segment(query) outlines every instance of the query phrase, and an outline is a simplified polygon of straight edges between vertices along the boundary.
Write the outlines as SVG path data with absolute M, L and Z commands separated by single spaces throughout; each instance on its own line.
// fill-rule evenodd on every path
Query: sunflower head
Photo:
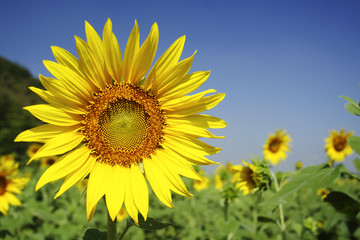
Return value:
M 28 147 L 26 152 L 28 156 L 29 157 L 31 158 L 41 147 L 41 145 L 36 143 L 32 144 L 30 144 L 29 147 Z
M 325 149 L 328 156 L 331 161 L 335 161 L 337 162 L 344 161 L 345 157 L 352 154 L 353 151 L 350 146 L 347 142 L 348 138 L 352 136 L 355 133 L 351 132 L 347 132 L 346 134 L 343 128 L 339 132 L 335 130 L 331 130 L 329 137 L 325 139 L 326 144 L 325 145 Z
M 18 168 L 18 164 L 12 159 L 2 157 L 0 160 L 0 211 L 6 216 L 10 205 L 14 205 L 17 206 L 22 204 L 15 195 L 21 192 L 21 191 L 25 186 L 29 180 L 29 178 L 21 178 L 17 177 Z
M 329 190 L 325 188 L 322 188 L 317 190 L 317 195 L 321 196 L 321 199 L 324 200 L 327 196 L 329 194 Z
M 242 161 L 243 165 L 237 165 L 233 166 L 233 177 L 232 182 L 236 183 L 236 187 L 243 191 L 243 195 L 246 195 L 252 192 L 256 192 L 258 191 L 267 189 L 271 182 L 271 175 L 268 162 L 265 160 L 260 161 L 258 158 L 254 158 L 251 163 L 246 163 L 243 159 Z
M 286 159 L 287 155 L 287 154 L 290 150 L 290 145 L 291 139 L 288 133 L 284 130 L 276 130 L 275 134 L 270 134 L 264 146 L 263 145 L 263 150 L 264 158 L 269 161 L 274 165 L 277 165 L 280 161 L 281 160 Z
M 139 27 L 136 21 L 123 53 L 112 30 L 112 23 L 110 19 L 106 22 L 101 38 L 89 23 L 85 23 L 86 41 L 75 36 L 78 59 L 65 49 L 53 46 L 52 51 L 57 62 L 44 61 L 45 66 L 55 78 L 40 76 L 40 80 L 46 90 L 30 88 L 48 103 L 31 106 L 24 108 L 47 124 L 26 131 L 18 135 L 15 141 L 33 141 L 45 144 L 28 160 L 59 155 L 59 159 L 46 170 L 37 183 L 36 190 L 50 182 L 63 178 L 65 179 L 55 198 L 59 196 L 72 186 L 88 176 L 87 191 L 87 218 L 91 220 L 99 199 L 105 196 L 108 211 L 113 221 L 124 204 L 128 213 L 137 224 L 139 211 L 146 221 L 148 209 L 148 182 L 160 200 L 168 207 L 173 207 L 170 190 L 182 195 L 191 196 L 182 180 L 180 175 L 198 180 L 202 179 L 192 165 L 206 165 L 215 163 L 205 157 L 217 153 L 220 149 L 200 141 L 199 138 L 222 138 L 211 133 L 208 128 L 222 128 L 227 125 L 222 119 L 200 113 L 216 106 L 224 98 L 225 94 L 214 94 L 215 90 L 209 90 L 194 94 L 190 94 L 206 81 L 211 71 L 189 72 L 193 61 L 194 55 L 179 61 L 185 41 L 185 36 L 179 37 L 153 65 L 153 60 L 158 46 L 159 34 L 158 25 L 154 23 L 147 38 L 141 45 Z
M 206 176 L 205 172 L 201 169 L 198 171 L 199 173 L 202 178 L 200 179 L 195 179 L 193 182 L 193 188 L 197 191 L 201 191 L 208 188 L 210 183 L 210 181 L 208 177 Z

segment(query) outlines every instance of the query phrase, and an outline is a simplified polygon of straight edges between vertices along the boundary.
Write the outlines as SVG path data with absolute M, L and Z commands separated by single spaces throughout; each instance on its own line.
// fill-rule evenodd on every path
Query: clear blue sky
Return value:
M 342 129 L 351 130 L 360 136 L 360 118 L 347 113 L 344 107 L 345 101 L 338 96 L 345 95 L 360 101 L 360 0 L 337 1 L 219 1 L 206 0 L 202 1 L 11 1 L 3 2 L 0 11 L 0 55 L 25 66 L 36 76 L 40 73 L 46 76 L 51 76 L 41 63 L 43 59 L 53 60 L 50 45 L 56 45 L 64 48 L 76 55 L 74 35 L 85 38 L 84 21 L 87 20 L 100 34 L 108 17 L 112 20 L 115 33 L 123 50 L 135 19 L 139 22 L 142 42 L 147 35 L 153 22 L 158 22 L 160 35 L 157 59 L 172 42 L 182 35 L 187 36 L 183 57 L 187 57 L 198 49 L 191 71 L 212 70 L 211 76 L 200 90 L 212 88 L 227 94 L 225 100 L 208 113 L 222 118 L 230 124 L 226 129 L 216 130 L 217 135 L 227 135 L 224 140 L 207 141 L 224 149 L 211 159 L 224 163 L 231 161 L 238 164 L 243 157 L 246 161 L 252 155 L 262 155 L 262 147 L 269 133 L 278 128 L 287 129 L 293 140 L 291 153 L 286 161 L 281 163 L 276 169 L 283 170 L 292 169 L 296 161 L 302 160 L 306 166 L 325 162 L 324 141 L 331 129 Z M 351 165 L 355 154 L 347 159 L 347 166 Z

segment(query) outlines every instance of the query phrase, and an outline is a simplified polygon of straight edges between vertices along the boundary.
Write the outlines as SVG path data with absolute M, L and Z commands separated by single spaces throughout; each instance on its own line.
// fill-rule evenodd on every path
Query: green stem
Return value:
M 282 239 L 285 240 L 286 238 L 285 232 L 286 228 L 285 222 L 284 219 L 283 207 L 282 203 L 279 203 L 278 207 L 279 209 L 280 224 L 280 228 L 282 232 Z M 276 192 L 278 192 L 280 190 L 277 179 L 275 175 L 275 174 L 272 173 L 272 176 L 274 180 L 274 183 Z
M 130 221 L 127 221 L 127 223 L 119 239 L 120 240 L 122 240 L 128 230 L 133 224 L 130 223 Z
M 224 220 L 227 221 L 228 217 L 228 210 L 229 202 L 228 198 L 225 198 L 224 207 Z
M 257 229 L 258 215 L 258 209 L 257 204 L 259 203 L 255 202 L 255 204 L 253 212 L 253 233 L 256 240 Z
M 116 240 L 116 218 L 115 221 L 112 220 L 108 212 L 107 224 L 108 223 L 107 240 Z

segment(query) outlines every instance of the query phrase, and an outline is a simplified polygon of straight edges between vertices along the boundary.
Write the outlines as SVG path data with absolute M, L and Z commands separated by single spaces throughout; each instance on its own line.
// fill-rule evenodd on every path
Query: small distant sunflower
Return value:
M 201 191 L 208 188 L 208 187 L 210 183 L 210 182 L 209 178 L 205 176 L 205 172 L 202 170 L 200 170 L 199 173 L 202 177 L 201 179 L 194 179 L 193 186 L 193 188 L 197 191 Z
M 328 138 L 325 139 L 326 144 L 325 147 L 327 154 L 331 160 L 338 162 L 343 161 L 344 161 L 345 157 L 352 154 L 353 152 L 352 148 L 347 143 L 348 138 L 353 135 L 353 132 L 351 132 L 345 133 L 343 127 L 340 132 L 335 131 L 337 130 L 332 130 Z
M 40 159 L 41 163 L 40 162 L 40 167 L 45 168 L 50 166 L 54 164 L 59 158 L 60 157 L 54 156 L 47 156 L 49 157 L 44 157 Z
M 45 143 L 30 160 L 47 156 L 64 155 L 44 172 L 37 184 L 36 190 L 48 183 L 66 177 L 55 198 L 58 197 L 73 185 L 89 175 L 87 187 L 87 218 L 91 219 L 98 202 L 104 195 L 110 217 L 114 220 L 124 202 L 127 212 L 137 223 L 139 211 L 146 221 L 148 210 L 148 188 L 145 177 L 157 196 L 166 206 L 173 207 L 170 190 L 185 196 L 191 196 L 179 175 L 195 179 L 201 179 L 191 165 L 214 164 L 204 156 L 218 153 L 220 149 L 200 141 L 199 138 L 220 138 L 209 132 L 207 128 L 222 128 L 226 126 L 224 120 L 200 113 L 216 106 L 225 97 L 223 93 L 208 95 L 217 91 L 212 89 L 188 96 L 209 78 L 210 71 L 189 72 L 194 56 L 179 61 L 185 41 L 185 35 L 176 40 L 152 66 L 158 43 L 158 25 L 154 23 L 148 36 L 141 46 L 138 25 L 136 21 L 127 43 L 123 57 L 117 39 L 112 31 L 112 23 L 109 18 L 105 25 L 101 39 L 89 23 L 85 22 L 86 41 L 76 37 L 76 46 L 79 59 L 60 47 L 51 47 L 57 62 L 44 61 L 45 66 L 55 78 L 40 76 L 40 80 L 46 90 L 30 88 L 48 103 L 24 107 L 32 114 L 47 124 L 25 131 L 18 136 L 14 141 L 31 141 Z
M 284 130 L 276 130 L 275 134 L 270 134 L 264 146 L 263 145 L 263 150 L 264 158 L 269 161 L 274 165 L 277 165 L 280 161 L 281 160 L 286 158 L 287 156 L 287 152 L 289 152 L 290 148 L 289 144 L 291 141 L 291 139 L 288 133 Z
M 324 188 L 319 189 L 317 191 L 317 195 L 321 196 L 321 198 L 322 200 L 326 198 L 329 193 L 330 193 L 328 189 Z
M 41 145 L 39 144 L 34 143 L 34 144 L 29 145 L 29 147 L 28 147 L 26 152 L 28 156 L 29 157 L 31 158 L 41 147 Z
M 0 158 L 0 211 L 6 216 L 10 205 L 18 206 L 22 204 L 15 195 L 19 193 L 25 186 L 29 180 L 29 178 L 20 178 L 16 176 L 18 171 L 18 163 L 15 163 L 13 159 Z
M 116 216 L 116 220 L 119 222 L 120 222 L 128 217 L 128 214 L 125 208 L 123 207 L 122 207 L 119 212 Z
M 256 188 L 259 183 L 261 179 L 261 177 L 257 172 L 256 166 L 252 164 L 248 163 L 246 163 L 243 159 L 242 162 L 244 166 L 240 165 L 238 165 L 232 166 L 233 172 L 233 177 L 232 182 L 236 182 L 236 187 L 243 191 L 243 195 L 245 195 L 249 194 L 252 190 Z

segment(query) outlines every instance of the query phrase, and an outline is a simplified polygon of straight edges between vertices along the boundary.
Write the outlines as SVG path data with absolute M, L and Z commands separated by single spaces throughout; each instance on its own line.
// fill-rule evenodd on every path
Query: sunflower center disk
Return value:
M 279 139 L 274 139 L 270 142 L 269 146 L 269 150 L 273 153 L 279 152 L 278 151 L 280 147 L 281 143 L 281 141 Z
M 140 88 L 127 84 L 116 84 L 97 95 L 95 101 L 89 107 L 89 112 L 84 118 L 84 128 L 83 132 L 86 137 L 87 144 L 92 150 L 94 156 L 97 157 L 98 161 L 112 165 L 121 165 L 127 167 L 134 163 L 140 163 L 142 159 L 150 156 L 160 145 L 163 140 L 163 130 L 165 123 L 165 119 L 157 101 L 154 96 Z
M 347 142 L 346 138 L 338 136 L 339 137 L 335 137 L 333 141 L 333 143 L 335 150 L 339 152 L 343 150 L 346 146 Z
M 0 195 L 2 195 L 6 192 L 6 188 L 7 182 L 5 177 L 4 176 L 0 176 Z
M 138 148 L 145 140 L 150 123 L 149 122 L 149 115 L 145 111 L 143 106 L 135 102 L 124 99 L 121 99 L 109 104 L 108 108 L 100 115 L 99 122 L 101 135 L 103 136 L 109 147 L 117 150 L 130 151 L 133 149 Z

